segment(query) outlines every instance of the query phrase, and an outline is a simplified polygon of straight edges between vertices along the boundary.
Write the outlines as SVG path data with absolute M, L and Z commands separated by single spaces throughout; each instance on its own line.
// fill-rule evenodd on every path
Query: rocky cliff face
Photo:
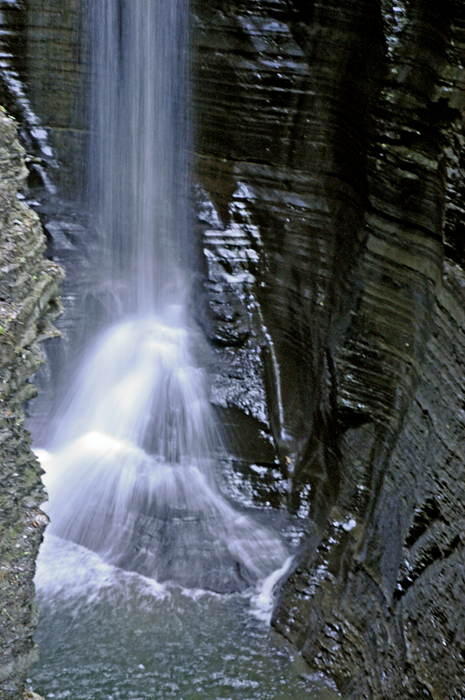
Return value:
M 195 312 L 211 347 L 212 401 L 229 431 L 235 458 L 229 488 L 240 491 L 245 479 L 255 500 L 298 513 L 307 533 L 293 572 L 284 586 L 273 622 L 294 644 L 313 668 L 333 676 L 345 699 L 454 700 L 465 697 L 464 665 L 465 405 L 463 374 L 465 360 L 464 101 L 465 16 L 460 0 L 324 0 L 193 0 L 193 82 L 199 257 L 203 271 L 195 286 Z M 82 176 L 72 162 L 82 163 L 86 137 L 85 108 L 78 107 L 86 77 L 86 56 L 79 41 L 81 3 L 69 0 L 29 0 L 29 4 L 4 3 L 15 41 L 14 67 L 29 86 L 31 102 L 59 153 L 62 191 L 75 198 Z
M 29 185 L 33 188 L 46 186 L 50 194 L 54 194 L 57 186 L 62 198 L 82 199 L 84 188 L 84 162 L 87 150 L 87 122 L 86 117 L 88 105 L 83 97 L 86 87 L 88 61 L 84 37 L 87 29 L 82 4 L 77 0 L 0 0 L 0 20 L 2 28 L 0 39 L 0 102 L 18 121 L 21 140 L 27 148 L 28 156 L 35 156 L 30 168 Z
M 247 266 L 254 277 L 247 290 L 272 340 L 280 372 L 268 397 L 272 435 L 283 471 L 288 464 L 291 509 L 308 518 L 309 531 L 294 571 L 284 586 L 274 622 L 313 667 L 334 676 L 345 698 L 463 698 L 464 617 L 461 611 L 464 592 L 464 367 L 463 126 L 463 9 L 460 3 L 436 4 L 427 0 L 387 3 L 332 0 L 322 3 L 277 0 L 209 3 L 196 0 L 196 57 L 197 173 L 227 232 L 238 222 L 234 202 L 242 202 L 257 258 Z M 218 303 L 214 310 L 218 327 L 223 320 Z M 226 249 L 222 267 L 230 265 Z
M 50 322 L 59 314 L 58 286 L 63 274 L 56 264 L 44 259 L 45 239 L 37 214 L 19 200 L 27 172 L 24 162 L 24 150 L 18 143 L 15 124 L 0 110 L 0 414 L 0 697 L 9 700 L 22 695 L 28 667 L 37 654 L 32 638 L 37 621 L 33 581 L 37 553 L 48 518 L 38 507 L 46 499 L 40 479 L 42 470 L 30 447 L 30 436 L 24 427 L 24 404 L 35 395 L 36 389 L 29 381 L 43 361 L 40 342 L 56 334 Z

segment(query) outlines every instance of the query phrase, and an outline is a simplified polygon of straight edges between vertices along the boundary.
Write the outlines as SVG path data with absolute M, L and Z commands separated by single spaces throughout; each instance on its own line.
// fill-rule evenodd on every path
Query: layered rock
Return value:
M 273 621 L 315 669 L 334 676 L 345 698 L 463 698 L 464 488 L 464 246 L 463 11 L 459 0 L 439 4 L 431 0 L 328 0 L 323 3 L 292 0 L 195 0 L 193 11 L 193 63 L 199 258 L 204 269 L 195 286 L 195 313 L 212 348 L 208 359 L 214 404 L 231 435 L 237 470 L 248 479 L 255 500 L 292 508 L 308 531 L 293 572 L 285 585 Z M 30 88 L 31 101 L 59 151 L 63 186 L 71 195 L 83 178 L 72 167 L 85 153 L 86 109 L 77 108 L 86 80 L 86 57 L 79 40 L 80 2 L 31 0 L 27 7 L 8 2 L 18 35 L 16 65 Z M 230 491 L 241 487 L 231 473 Z
M 24 151 L 17 140 L 16 125 L 0 110 L 0 436 L 0 696 L 6 700 L 19 697 L 23 690 L 29 664 L 36 656 L 36 649 L 32 639 L 38 617 L 34 599 L 35 594 L 33 580 L 37 553 L 48 519 L 39 506 L 46 498 L 41 481 L 41 468 L 30 448 L 31 439 L 24 427 L 24 404 L 37 393 L 30 380 L 43 361 L 40 342 L 57 334 L 50 322 L 59 314 L 58 286 L 62 276 L 61 269 L 54 263 L 44 259 L 45 238 L 37 215 L 18 198 L 27 174 L 24 162 Z
M 289 463 L 291 509 L 308 518 L 308 535 L 276 609 L 274 624 L 295 644 L 313 667 L 334 677 L 346 698 L 463 698 L 463 538 L 464 491 L 463 333 L 464 287 L 461 195 L 463 191 L 463 20 L 460 2 L 439 7 L 425 0 L 403 4 L 334 0 L 320 4 L 293 1 L 198 3 L 196 85 L 198 176 L 228 229 L 232 197 L 239 187 L 252 193 L 247 205 L 249 219 L 262 243 L 252 292 L 274 345 L 279 369 L 280 391 L 267 392 L 272 414 L 277 414 L 276 397 L 280 395 L 282 426 L 271 426 L 283 470 Z
M 228 226 L 231 197 L 241 185 L 249 192 L 248 214 L 259 233 L 262 249 L 256 271 L 254 293 L 265 325 L 270 331 L 281 376 L 272 378 L 275 390 L 269 391 L 274 438 L 282 468 L 293 464 L 316 419 L 313 408 L 321 402 L 319 421 L 325 423 L 329 402 L 330 375 L 334 370 L 326 349 L 342 333 L 356 298 L 345 293 L 364 237 L 364 215 L 367 193 L 365 144 L 368 138 L 364 115 L 375 95 L 374 82 L 379 69 L 381 21 L 372 8 L 359 9 L 353 27 L 349 16 L 329 7 L 320 9 L 321 18 L 312 39 L 312 60 L 306 54 L 305 32 L 310 31 L 297 12 L 285 2 L 243 3 L 217 6 L 198 3 L 196 34 L 199 55 L 196 65 L 197 174 Z M 375 74 L 367 78 L 370 67 Z
M 31 187 L 46 187 L 50 194 L 55 194 L 58 188 L 61 197 L 81 200 L 84 192 L 84 163 L 87 152 L 87 114 L 89 106 L 85 98 L 89 63 L 87 55 L 88 43 L 85 38 L 87 29 L 82 3 L 75 0 L 35 0 L 25 3 L 20 0 L 0 0 L 0 21 L 2 29 L 0 40 L 0 101 L 18 121 L 21 139 L 31 159 L 29 182 Z

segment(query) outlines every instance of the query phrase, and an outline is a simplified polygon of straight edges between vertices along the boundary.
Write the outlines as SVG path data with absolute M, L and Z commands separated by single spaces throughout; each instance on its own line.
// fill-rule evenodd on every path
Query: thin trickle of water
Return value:
M 33 109 L 25 91 L 25 87 L 14 65 L 13 56 L 9 47 L 19 37 L 15 36 L 15 31 L 9 28 L 4 16 L 4 10 L 19 9 L 20 3 L 16 0 L 0 0 L 0 79 L 14 106 L 15 113 L 20 116 L 22 124 L 26 127 L 27 135 L 26 140 L 30 142 L 29 146 L 33 145 L 40 156 L 46 160 L 47 164 L 53 168 L 57 168 L 57 162 L 50 143 L 47 131 L 43 127 L 39 118 Z M 52 180 L 43 167 L 38 161 L 31 165 L 40 176 L 45 188 L 50 195 L 56 195 L 57 190 Z

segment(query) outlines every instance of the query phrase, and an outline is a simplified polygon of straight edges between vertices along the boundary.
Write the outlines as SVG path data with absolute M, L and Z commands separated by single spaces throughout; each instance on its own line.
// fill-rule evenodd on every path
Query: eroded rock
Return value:
M 292 474 L 291 508 L 308 520 L 308 533 L 301 557 L 282 592 L 274 622 L 314 667 L 335 677 L 345 698 L 463 698 L 463 578 L 464 444 L 462 323 L 464 262 L 462 237 L 463 149 L 463 16 L 458 1 L 440 7 L 427 1 L 356 3 L 344 0 L 315 3 L 275 1 L 210 3 L 196 0 L 196 82 L 198 177 L 228 228 L 230 203 L 239 182 L 255 194 L 247 209 L 263 245 L 257 266 L 259 282 L 254 291 L 277 355 L 283 423 L 273 423 L 274 440 Z M 276 402 L 277 393 L 267 392 L 269 409 Z
M 0 110 L 0 407 L 0 696 L 6 700 L 16 699 L 22 695 L 28 668 L 38 655 L 32 638 L 38 618 L 33 581 L 36 557 L 48 519 L 39 506 L 46 498 L 40 478 L 42 471 L 30 447 L 30 437 L 24 426 L 24 403 L 33 397 L 37 391 L 29 381 L 43 361 L 40 342 L 57 334 L 50 322 L 62 311 L 58 296 L 62 272 L 56 264 L 44 259 L 45 239 L 37 214 L 18 199 L 17 194 L 22 187 L 27 173 L 24 163 L 24 152 L 17 139 L 16 125 Z
M 239 436 L 235 453 L 254 488 L 274 480 L 277 489 L 264 488 L 261 498 L 282 505 L 288 495 L 282 484 L 291 484 L 289 503 L 305 524 L 307 535 L 299 560 L 282 593 L 274 623 L 301 651 L 310 665 L 335 677 L 345 698 L 458 700 L 463 697 L 463 626 L 464 410 L 463 387 L 464 233 L 463 226 L 464 160 L 463 8 L 458 0 L 439 4 L 428 0 L 330 0 L 324 3 L 287 0 L 195 0 L 193 12 L 196 177 L 200 185 L 198 241 L 204 268 L 194 296 L 198 319 L 211 345 L 212 401 L 227 426 Z M 28 45 L 16 50 L 21 55 L 41 54 L 23 69 L 31 82 L 32 102 L 52 134 L 71 183 L 73 157 L 82 163 L 86 125 L 82 110 L 73 111 L 85 78 L 85 57 L 77 52 L 78 3 L 41 1 L 29 2 L 22 26 L 30 25 Z

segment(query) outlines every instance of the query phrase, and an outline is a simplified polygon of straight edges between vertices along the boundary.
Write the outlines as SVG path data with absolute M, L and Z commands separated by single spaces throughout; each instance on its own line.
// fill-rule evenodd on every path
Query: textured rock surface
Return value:
M 196 315 L 211 345 L 212 400 L 233 435 L 237 459 L 229 476 L 234 490 L 238 471 L 252 483 L 255 497 L 278 506 L 287 500 L 309 531 L 296 566 L 283 591 L 274 622 L 315 668 L 334 676 L 345 698 L 457 700 L 464 697 L 464 447 L 465 409 L 464 388 L 465 142 L 463 133 L 465 16 L 460 0 L 424 0 L 195 0 L 193 4 L 195 136 L 199 246 L 203 272 L 195 287 Z M 85 77 L 86 58 L 78 39 L 81 3 L 70 0 L 29 0 L 29 4 L 7 3 L 16 37 L 15 66 L 29 84 L 31 102 L 60 152 L 62 185 L 70 193 L 82 179 L 71 160 L 83 161 L 86 110 L 78 106 Z
M 43 361 L 40 342 L 56 334 L 50 322 L 59 312 L 58 285 L 63 273 L 55 263 L 44 260 L 45 240 L 37 215 L 17 198 L 18 189 L 22 188 L 27 172 L 24 162 L 24 151 L 17 141 L 15 124 L 0 111 L 0 414 L 0 697 L 5 700 L 19 697 L 23 690 L 28 666 L 37 654 L 32 639 L 37 620 L 33 581 L 37 553 L 48 518 L 39 508 L 45 497 L 40 478 L 41 469 L 30 447 L 30 435 L 24 428 L 23 404 L 35 395 L 36 390 L 29 380 Z
M 284 587 L 274 622 L 315 668 L 334 676 L 345 698 L 464 698 L 464 496 L 463 313 L 465 308 L 463 263 L 463 10 L 459 2 L 441 5 L 423 0 L 404 3 L 335 1 L 307 3 L 281 0 L 209 3 L 196 0 L 196 92 L 198 177 L 227 229 L 231 226 L 231 205 L 238 188 L 248 192 L 247 213 L 261 243 L 251 291 L 273 342 L 280 370 L 280 391 L 268 392 L 269 414 L 278 415 L 277 396 L 282 395 L 281 424 L 270 422 L 283 469 L 289 462 L 292 482 L 290 508 L 309 518 L 309 533 L 296 568 Z
M 85 35 L 85 14 L 80 0 L 0 0 L 2 34 L 0 38 L 0 101 L 19 122 L 22 141 L 27 147 L 28 154 L 35 157 L 35 162 L 29 166 L 31 171 L 30 185 L 42 186 L 44 178 L 51 182 L 51 191 L 58 185 L 60 196 L 82 199 L 84 180 L 84 162 L 87 146 L 87 105 L 84 99 L 88 69 Z
M 313 407 L 319 403 L 327 406 L 330 367 L 326 350 L 330 336 L 338 337 L 347 321 L 348 309 L 356 300 L 344 294 L 364 236 L 364 208 L 367 195 L 364 146 L 367 136 L 363 116 L 373 98 L 372 78 L 366 91 L 361 90 L 367 70 L 372 67 L 376 78 L 381 30 L 373 9 L 365 15 L 360 8 L 353 29 L 347 16 L 329 8 L 320 8 L 322 28 L 316 28 L 310 62 L 302 33 L 306 27 L 285 1 L 246 3 L 198 3 L 196 34 L 199 55 L 196 65 L 197 172 L 201 183 L 212 199 L 227 228 L 230 217 L 230 202 L 239 188 L 248 193 L 248 215 L 256 229 L 262 252 L 253 272 L 257 283 L 253 290 L 265 327 L 269 328 L 280 369 L 280 383 L 275 375 L 269 395 L 274 437 L 283 469 L 300 451 L 314 421 Z M 371 42 L 356 34 L 357 23 L 362 25 Z

